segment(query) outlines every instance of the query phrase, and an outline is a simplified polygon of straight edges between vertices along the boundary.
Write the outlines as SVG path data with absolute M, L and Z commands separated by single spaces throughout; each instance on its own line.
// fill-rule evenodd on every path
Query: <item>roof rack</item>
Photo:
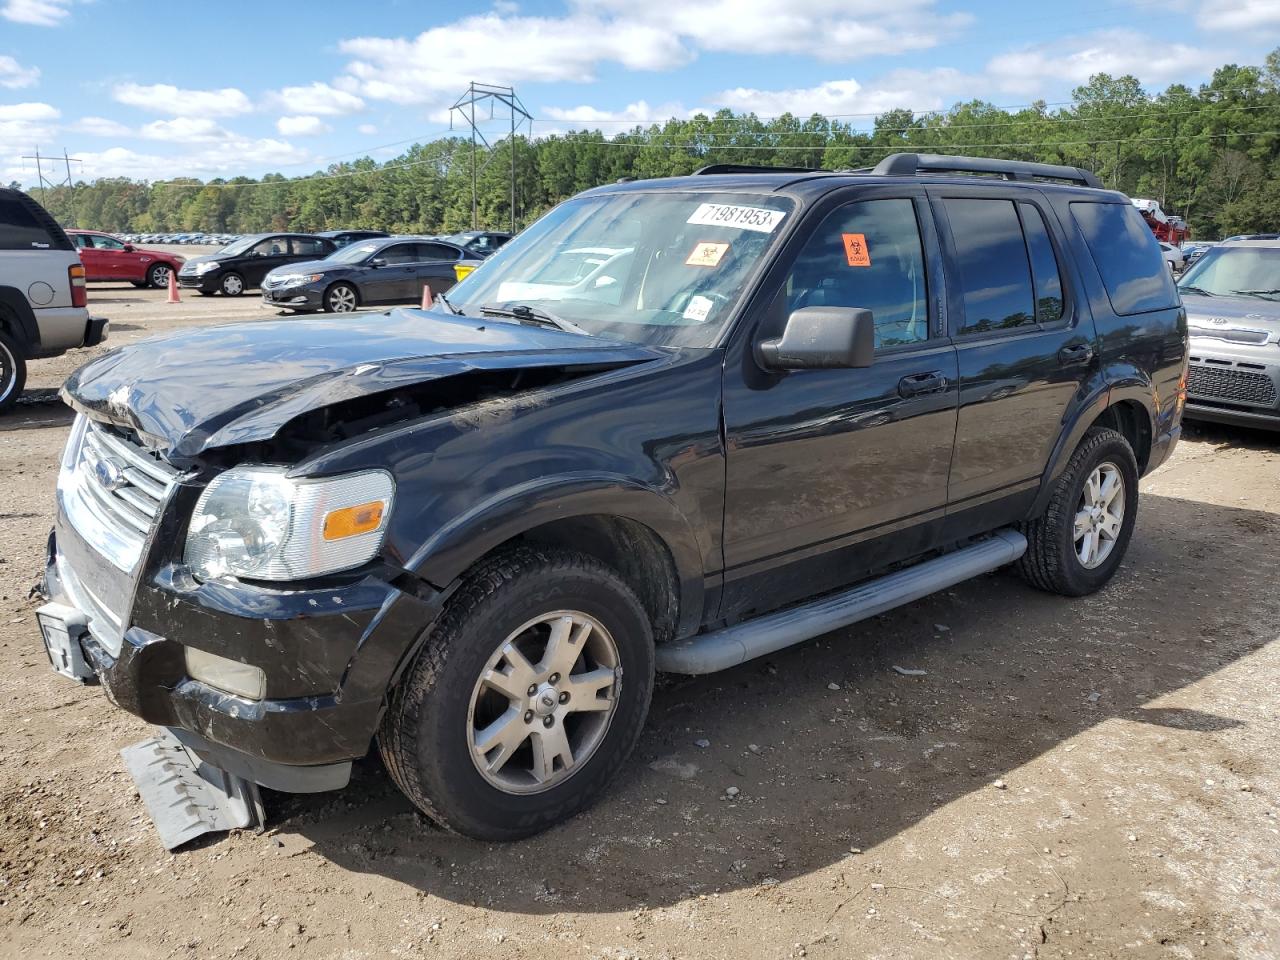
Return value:
M 817 174 L 831 172 L 812 168 L 783 166 L 748 165 L 729 163 L 720 163 L 708 165 L 694 171 L 692 175 L 740 174 L 783 173 Z
M 871 171 L 873 175 L 888 176 L 914 176 L 931 173 L 996 174 L 1006 179 L 1023 181 L 1042 180 L 1064 181 L 1102 189 L 1103 184 L 1094 172 L 1079 167 L 1032 162 L 960 156 L 907 153 L 897 153 L 886 157 Z

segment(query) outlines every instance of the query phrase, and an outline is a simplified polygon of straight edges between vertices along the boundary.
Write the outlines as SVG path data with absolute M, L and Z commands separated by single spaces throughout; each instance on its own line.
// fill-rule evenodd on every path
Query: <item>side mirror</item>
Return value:
M 134 252 L 136 247 L 131 243 L 125 243 L 123 246 L 123 252 Z
M 873 316 L 870 310 L 860 308 L 813 306 L 792 311 L 781 337 L 760 342 L 757 347 L 757 356 L 762 365 L 771 369 L 829 369 L 870 367 L 873 361 L 875 345 Z
M 379 268 L 385 266 L 387 263 L 387 259 L 380 257 L 375 257 L 367 261 L 367 266 L 374 268 Z

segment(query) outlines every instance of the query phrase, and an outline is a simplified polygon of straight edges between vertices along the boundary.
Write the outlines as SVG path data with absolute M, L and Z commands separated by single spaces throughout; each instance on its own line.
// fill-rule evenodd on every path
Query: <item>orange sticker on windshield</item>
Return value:
M 844 233 L 842 236 L 848 265 L 852 267 L 869 267 L 871 262 L 864 234 L 858 233 Z
M 688 265 L 712 267 L 717 266 L 731 245 L 726 242 L 698 242 L 684 263 Z

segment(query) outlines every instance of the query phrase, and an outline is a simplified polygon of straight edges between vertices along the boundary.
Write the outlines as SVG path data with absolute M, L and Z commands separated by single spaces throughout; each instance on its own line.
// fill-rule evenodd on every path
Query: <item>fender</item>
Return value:
M 6 307 L 16 318 L 18 329 L 11 331 L 32 350 L 38 348 L 40 343 L 39 329 L 33 312 L 24 294 L 13 287 L 0 286 L 0 306 Z
M 1149 375 L 1140 368 L 1128 363 L 1111 363 L 1082 386 L 1086 393 L 1084 400 L 1078 405 L 1060 433 L 1042 478 L 1038 494 L 1027 514 L 1028 519 L 1038 515 L 1047 507 L 1055 483 L 1065 470 L 1070 457 L 1088 430 L 1107 409 L 1117 403 L 1127 400 L 1137 401 L 1147 413 L 1149 427 L 1154 429 L 1156 414 L 1156 401 L 1155 390 Z
M 552 521 L 590 515 L 603 515 L 633 520 L 651 529 L 669 551 L 674 564 L 679 593 L 678 637 L 693 633 L 701 622 L 704 600 L 704 562 L 692 524 L 666 495 L 633 479 L 617 475 L 594 473 L 544 476 L 495 495 L 448 522 L 430 536 L 405 564 L 407 570 L 440 589 L 448 586 L 488 552 L 518 535 Z

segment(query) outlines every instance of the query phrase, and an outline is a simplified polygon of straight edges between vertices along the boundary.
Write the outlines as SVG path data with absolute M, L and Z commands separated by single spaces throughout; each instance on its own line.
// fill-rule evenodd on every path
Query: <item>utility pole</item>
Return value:
M 527 122 L 532 136 L 532 117 L 516 94 L 513 87 L 473 82 L 450 109 L 451 129 L 454 111 L 469 123 L 471 135 L 472 229 L 479 229 L 478 208 L 478 175 L 482 168 L 478 165 L 478 147 L 481 143 L 491 152 L 485 166 L 494 159 L 494 149 L 501 141 L 489 142 L 476 119 L 476 104 L 488 101 L 490 105 L 490 120 L 494 119 L 494 105 L 500 104 L 506 107 L 510 116 L 508 139 L 511 153 L 511 191 L 510 228 L 512 233 L 516 231 L 517 211 L 517 132 L 520 126 Z
M 42 160 L 55 164 L 57 157 L 42 156 L 37 145 L 33 155 L 24 156 L 20 159 L 35 161 L 37 167 L 38 185 L 41 191 L 41 197 L 42 205 L 48 207 L 48 190 L 61 186 L 67 186 L 69 193 L 73 222 L 76 218 L 75 209 L 74 183 L 70 166 L 72 162 L 79 164 L 84 162 L 79 159 L 69 157 L 64 147 L 63 153 L 65 176 L 56 181 L 51 176 L 46 177 Z

